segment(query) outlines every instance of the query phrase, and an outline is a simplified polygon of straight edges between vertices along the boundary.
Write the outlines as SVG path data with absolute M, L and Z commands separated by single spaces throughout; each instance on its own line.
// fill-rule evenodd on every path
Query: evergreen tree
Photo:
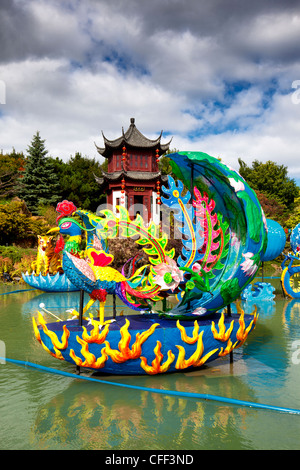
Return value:
M 0 198 L 10 198 L 16 195 L 16 183 L 19 171 L 23 168 L 24 162 L 24 157 L 23 153 L 17 153 L 14 148 L 10 154 L 6 154 L 0 153 Z
M 28 155 L 25 162 L 25 170 L 20 172 L 19 185 L 19 197 L 25 201 L 30 211 L 34 214 L 38 214 L 38 206 L 49 204 L 56 204 L 60 198 L 59 193 L 59 183 L 51 160 L 46 156 L 48 152 L 45 148 L 45 140 L 41 139 L 39 132 L 37 132 L 27 150 Z

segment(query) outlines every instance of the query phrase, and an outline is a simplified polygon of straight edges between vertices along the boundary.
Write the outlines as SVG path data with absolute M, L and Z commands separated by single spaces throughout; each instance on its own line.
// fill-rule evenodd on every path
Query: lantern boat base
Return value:
M 40 313 L 37 321 L 33 318 L 35 336 L 47 352 L 57 358 L 71 363 L 77 366 L 105 373 L 127 375 L 153 375 L 157 374 L 191 370 L 198 368 L 206 363 L 229 354 L 235 349 L 244 344 L 250 332 L 254 329 L 258 314 L 245 315 L 242 311 L 231 316 L 216 313 L 205 319 L 191 321 L 169 320 L 154 314 L 138 314 L 105 319 L 105 323 L 101 326 L 100 322 L 94 319 L 88 320 L 82 320 L 82 327 L 77 319 L 46 323 Z

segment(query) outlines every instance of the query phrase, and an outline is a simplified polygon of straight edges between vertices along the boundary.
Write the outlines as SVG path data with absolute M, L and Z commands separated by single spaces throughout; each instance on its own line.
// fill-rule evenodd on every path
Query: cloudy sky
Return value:
M 127 130 L 131 117 L 135 117 L 138 129 L 149 138 L 154 138 L 163 130 L 163 143 L 173 137 L 171 149 L 204 151 L 238 169 L 238 156 L 250 165 L 253 160 L 265 161 L 270 160 L 288 166 L 290 176 L 300 182 L 300 1 L 285 0 L 128 0 L 0 0 L 0 151 L 9 152 L 14 148 L 25 152 L 34 134 L 39 130 L 50 154 L 66 160 L 77 151 L 92 158 L 98 156 L 93 142 L 102 147 L 103 142 L 101 130 L 109 140 L 120 136 L 122 127 Z

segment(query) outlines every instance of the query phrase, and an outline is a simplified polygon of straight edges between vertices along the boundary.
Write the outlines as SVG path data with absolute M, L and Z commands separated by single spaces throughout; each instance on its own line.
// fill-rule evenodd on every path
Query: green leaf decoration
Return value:
M 209 278 L 214 278 L 215 274 L 211 270 L 221 270 L 224 268 L 224 264 L 227 258 L 229 250 L 229 243 L 231 238 L 229 230 L 229 223 L 227 219 L 223 219 L 222 214 L 218 213 L 218 221 L 220 228 L 220 236 L 219 234 L 220 242 L 220 248 L 217 254 L 216 260 L 212 263 L 209 266 L 210 271 L 208 272 Z
M 141 245 L 143 250 L 149 257 L 149 261 L 152 265 L 156 265 L 166 262 L 167 257 L 174 258 L 175 253 L 175 249 L 166 250 L 168 239 L 166 234 L 160 234 L 160 228 L 153 222 L 150 223 L 149 227 L 145 227 L 143 219 L 138 213 L 134 220 L 131 220 L 129 215 L 127 209 L 122 206 L 117 206 L 118 214 L 116 215 L 110 210 L 105 210 L 101 211 L 104 216 L 100 221 L 97 230 L 102 237 L 114 238 L 118 236 L 128 238 L 133 238 L 137 244 Z
M 246 202 L 246 213 L 248 220 L 248 229 L 250 237 L 254 242 L 258 243 L 260 240 L 260 235 L 262 230 L 261 213 L 260 209 L 256 205 L 249 195 L 244 191 L 239 191 L 237 194 L 238 197 L 242 199 Z
M 230 304 L 233 301 L 238 297 L 241 291 L 237 278 L 226 280 L 223 284 L 220 292 L 225 304 L 226 305 Z

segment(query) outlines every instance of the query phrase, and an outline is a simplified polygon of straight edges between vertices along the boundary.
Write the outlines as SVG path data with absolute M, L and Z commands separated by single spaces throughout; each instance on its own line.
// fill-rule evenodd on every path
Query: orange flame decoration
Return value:
M 82 339 L 88 343 L 95 343 L 100 344 L 104 343 L 105 340 L 107 336 L 109 329 L 109 324 L 106 324 L 103 331 L 102 330 L 100 334 L 99 326 L 100 328 L 100 322 L 96 321 L 91 318 L 91 323 L 93 326 L 93 328 L 90 332 L 90 334 L 88 334 L 87 330 L 83 325 L 83 328 Z
M 245 330 L 244 311 L 242 310 L 240 315 L 239 322 L 240 327 L 239 328 L 236 335 L 238 341 L 240 341 L 240 342 L 237 347 L 239 347 L 243 345 L 246 340 L 248 335 L 251 330 L 253 325 L 255 327 L 259 314 L 257 314 L 257 308 L 255 305 L 255 309 L 253 313 L 255 315 L 254 316 L 253 320 L 252 320 L 249 325 Z
M 78 366 L 89 367 L 98 369 L 104 367 L 104 366 L 109 355 L 115 363 L 122 363 L 130 359 L 138 359 L 141 355 L 141 346 L 154 331 L 159 324 L 158 323 L 154 324 L 147 330 L 141 334 L 137 332 L 135 341 L 130 350 L 129 345 L 131 340 L 131 336 L 128 330 L 130 323 L 126 318 L 125 325 L 120 329 L 121 339 L 118 345 L 119 350 L 112 349 L 109 342 L 105 340 L 105 346 L 101 351 L 101 356 L 97 360 L 93 354 L 89 352 L 88 346 L 88 342 L 94 342 L 90 340 L 93 336 L 97 343 L 99 341 L 103 342 L 107 335 L 109 327 L 107 324 L 101 335 L 97 335 L 97 325 L 95 325 L 96 333 L 93 335 L 89 336 L 86 331 L 82 334 L 88 341 L 77 336 L 76 339 L 82 346 L 81 353 L 85 359 L 85 361 L 83 361 L 75 355 L 74 349 L 70 351 L 70 356 Z M 101 339 L 98 338 L 102 335 Z
M 176 325 L 179 330 L 180 330 L 181 334 L 181 338 L 185 343 L 189 344 L 193 344 L 197 342 L 198 338 L 199 326 L 197 320 L 195 320 L 194 324 L 193 335 L 192 337 L 188 337 L 185 329 L 180 323 L 178 319 Z
M 129 346 L 131 338 L 131 336 L 128 330 L 130 323 L 128 319 L 126 319 L 125 324 L 120 330 L 121 335 L 121 339 L 118 345 L 119 350 L 115 350 L 111 349 L 109 342 L 105 341 L 106 348 L 106 352 L 112 359 L 116 363 L 121 363 L 126 361 L 129 359 L 138 359 L 141 355 L 141 346 L 154 331 L 159 324 L 158 322 L 154 324 L 147 330 L 142 333 L 143 334 L 137 333 L 136 335 L 136 339 L 130 350 Z
M 53 345 L 55 352 L 56 353 L 52 353 L 42 341 L 40 335 L 35 319 L 33 317 L 32 322 L 33 320 L 33 325 L 35 336 L 36 338 L 47 352 L 52 356 L 58 359 L 63 360 L 64 360 L 64 358 L 59 350 Z M 39 314 L 39 321 L 43 328 L 43 324 L 47 329 L 45 321 L 40 313 Z M 65 335 L 65 330 L 64 333 Z
M 223 342 L 227 341 L 230 337 L 234 324 L 234 320 L 231 321 L 230 327 L 226 330 L 225 322 L 224 321 L 225 317 L 224 313 L 222 313 L 218 323 L 219 332 L 217 332 L 214 321 L 212 321 L 211 328 L 211 330 L 215 339 Z
M 105 346 L 101 351 L 101 355 L 96 361 L 96 357 L 93 354 L 89 352 L 88 345 L 89 344 L 78 336 L 76 336 L 77 341 L 82 345 L 81 352 L 81 353 L 85 359 L 84 361 L 80 358 L 76 356 L 74 351 L 72 348 L 70 351 L 70 356 L 76 364 L 76 365 L 86 367 L 97 369 L 103 368 L 105 364 L 108 357 L 105 351 Z
M 63 333 L 61 339 L 62 340 L 59 340 L 56 334 L 52 331 L 48 330 L 47 325 L 42 315 L 38 311 L 38 318 L 39 322 L 41 325 L 45 334 L 50 338 L 54 347 L 60 350 L 62 349 L 66 349 L 68 345 L 68 339 L 70 335 L 70 333 L 66 326 L 67 325 L 63 325 Z M 35 332 L 37 331 L 36 335 L 38 335 L 40 343 L 41 341 L 40 336 L 34 318 L 33 319 Z
M 41 343 L 43 347 L 46 351 L 47 352 L 52 356 L 55 358 L 62 360 L 65 360 L 62 354 L 58 349 L 54 347 L 55 353 L 51 352 L 42 341 Z
M 228 355 L 231 351 L 237 347 L 238 341 L 237 341 L 233 344 L 231 340 L 229 338 L 227 344 L 227 345 L 225 349 L 222 347 L 220 348 L 219 357 L 222 357 Z
M 197 347 L 194 353 L 190 357 L 189 359 L 185 360 L 185 351 L 184 347 L 176 345 L 179 351 L 178 358 L 175 367 L 177 369 L 184 369 L 191 366 L 198 367 L 204 364 L 208 359 L 213 354 L 218 351 L 218 348 L 215 349 L 206 354 L 204 357 L 202 357 L 204 349 L 202 337 L 204 332 L 202 330 L 198 337 L 197 343 Z
M 38 329 L 34 316 L 32 319 L 34 332 L 35 336 L 38 341 L 38 342 L 42 343 L 39 330 Z
M 163 358 L 163 354 L 161 352 L 161 342 L 157 339 L 157 344 L 154 350 L 155 358 L 152 362 L 152 364 L 150 367 L 147 363 L 147 359 L 145 357 L 141 356 L 141 366 L 146 373 L 150 375 L 155 375 L 155 374 L 167 372 L 175 357 L 175 356 L 170 349 L 168 352 L 168 358 L 162 365 L 161 363 Z

